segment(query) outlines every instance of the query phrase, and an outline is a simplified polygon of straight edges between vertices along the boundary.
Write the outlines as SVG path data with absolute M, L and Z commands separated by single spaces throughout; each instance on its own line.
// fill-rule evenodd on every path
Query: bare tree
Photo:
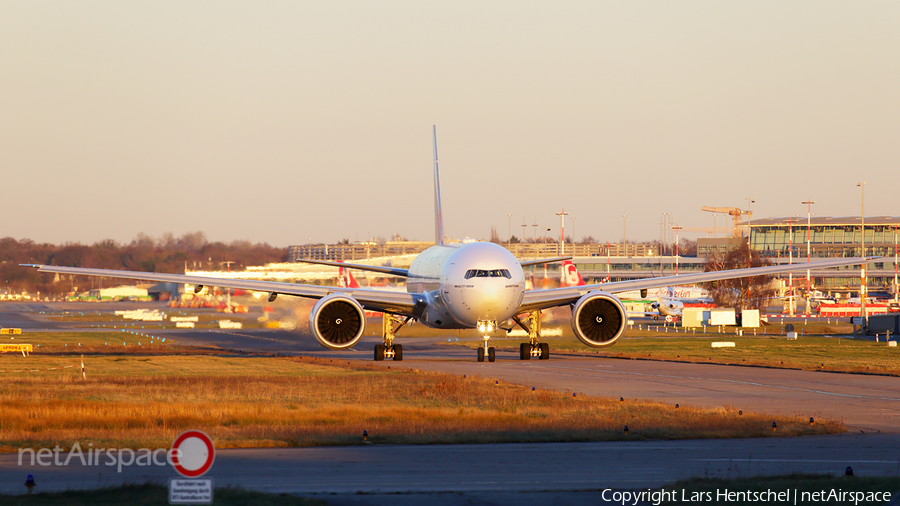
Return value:
M 499 235 L 495 226 L 492 226 L 491 229 L 490 242 L 497 243 L 497 244 L 501 243 L 501 241 Z
M 702 284 L 709 292 L 716 304 L 723 307 L 732 307 L 737 310 L 744 309 L 760 309 L 772 298 L 775 292 L 771 287 L 772 275 L 763 275 L 714 281 Z M 768 260 L 760 258 L 759 254 L 750 250 L 748 244 L 744 243 L 740 247 L 723 254 L 718 252 L 710 254 L 704 267 L 704 271 L 716 271 L 769 265 Z

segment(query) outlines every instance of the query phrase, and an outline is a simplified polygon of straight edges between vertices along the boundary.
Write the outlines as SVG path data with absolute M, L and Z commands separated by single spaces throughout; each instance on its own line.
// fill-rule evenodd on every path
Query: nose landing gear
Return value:
M 549 344 L 539 342 L 541 329 L 541 311 L 531 311 L 530 314 L 524 321 L 516 316 L 513 317 L 514 322 L 527 332 L 529 333 L 529 343 L 520 343 L 520 360 L 530 360 L 533 356 L 541 360 L 547 360 L 550 356 Z
M 477 321 L 477 328 L 480 332 L 484 333 L 483 338 L 483 346 L 478 348 L 477 361 L 480 362 L 484 362 L 486 355 L 489 362 L 494 362 L 496 358 L 495 355 L 495 348 L 487 346 L 491 337 L 486 333 L 494 332 L 497 328 L 497 323 L 494 321 L 483 321 Z
M 488 336 L 483 336 L 484 345 L 478 348 L 477 362 L 484 362 L 486 355 L 489 362 L 494 362 L 496 358 L 495 355 L 495 347 L 489 347 L 488 344 L 490 337 Z

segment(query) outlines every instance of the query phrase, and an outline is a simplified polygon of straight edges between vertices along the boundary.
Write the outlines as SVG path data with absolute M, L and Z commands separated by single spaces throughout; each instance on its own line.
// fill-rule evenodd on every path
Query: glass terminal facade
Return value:
M 808 228 L 806 218 L 791 218 L 756 220 L 750 222 L 750 248 L 767 257 L 788 257 L 792 249 L 794 257 L 806 256 L 807 233 L 809 233 L 811 257 L 854 257 L 863 255 L 861 221 L 859 217 L 845 218 L 812 218 Z M 865 220 L 865 254 L 871 256 L 893 256 L 900 226 L 900 218 L 892 217 L 872 217 Z
M 862 257 L 864 247 L 866 256 L 882 256 L 887 258 L 868 264 L 867 273 L 869 286 L 874 289 L 882 288 L 891 293 L 896 268 L 893 260 L 900 235 L 900 217 L 885 217 L 865 217 L 864 227 L 865 241 L 863 245 L 863 224 L 860 217 L 812 218 L 807 226 L 807 219 L 802 217 L 755 220 L 750 222 L 750 248 L 777 263 L 784 263 L 792 256 L 795 263 L 805 261 L 807 253 L 807 234 L 809 234 L 810 254 L 811 258 Z M 859 267 L 846 267 L 835 270 L 846 272 L 846 275 L 833 274 L 827 277 L 816 277 L 815 286 L 820 289 L 849 289 L 859 285 Z

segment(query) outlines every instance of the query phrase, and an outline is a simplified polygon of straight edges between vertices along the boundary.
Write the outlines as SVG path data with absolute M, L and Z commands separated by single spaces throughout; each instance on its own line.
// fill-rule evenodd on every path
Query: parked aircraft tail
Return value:
M 560 287 L 581 286 L 586 284 L 573 262 L 567 260 L 562 262 L 561 267 L 561 276 Z
M 339 286 L 347 288 L 360 288 L 360 286 L 352 274 L 349 268 L 339 267 L 338 275 L 339 281 Z

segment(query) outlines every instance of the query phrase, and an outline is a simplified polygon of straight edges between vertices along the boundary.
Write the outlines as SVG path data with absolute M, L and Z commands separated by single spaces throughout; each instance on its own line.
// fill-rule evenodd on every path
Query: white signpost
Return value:
M 215 459 L 215 448 L 211 439 L 208 435 L 201 431 L 195 430 L 190 430 L 178 435 L 172 447 L 172 464 L 176 471 L 185 478 L 174 478 L 170 480 L 169 499 L 169 504 L 211 504 L 213 500 L 213 479 L 197 479 L 210 469 Z

